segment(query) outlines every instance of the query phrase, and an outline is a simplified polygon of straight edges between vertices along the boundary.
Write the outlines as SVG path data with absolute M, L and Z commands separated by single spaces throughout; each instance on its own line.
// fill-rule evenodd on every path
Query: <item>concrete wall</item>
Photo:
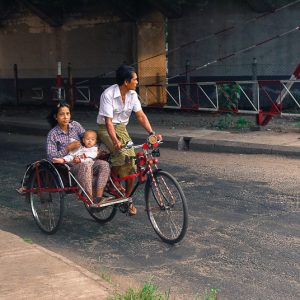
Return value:
M 0 31 L 0 79 L 14 78 L 13 65 L 17 64 L 18 70 L 20 93 L 20 98 L 27 99 L 31 98 L 32 91 L 30 86 L 35 87 L 43 87 L 47 97 L 51 98 L 51 86 L 55 86 L 55 77 L 57 73 L 57 62 L 62 61 L 63 78 L 67 78 L 67 68 L 69 61 L 72 65 L 72 72 L 75 82 L 96 77 L 105 74 L 104 78 L 114 80 L 116 67 L 125 62 L 131 64 L 140 61 L 136 66 L 138 70 L 139 80 L 141 84 L 165 83 L 166 79 L 165 30 L 165 17 L 157 11 L 146 11 L 137 23 L 121 21 L 118 17 L 105 14 L 98 16 L 97 15 L 84 18 L 79 16 L 66 18 L 62 27 L 53 28 L 40 18 L 24 8 L 19 15 L 9 19 Z M 165 93 L 155 89 L 150 89 L 146 91 L 152 95 L 147 97 L 148 105 L 158 101 L 162 106 L 165 102 Z M 98 101 L 101 84 L 105 84 L 104 79 L 97 82 L 90 80 L 86 83 L 92 86 L 93 102 Z M 0 81 L 1 93 L 14 95 L 12 81 L 8 92 Z M 141 87 L 140 91 L 142 98 L 145 91 Z M 149 60 L 148 58 L 156 55 L 158 53 L 162 54 Z M 45 79 L 42 83 L 41 78 Z
M 54 77 L 56 73 L 56 67 L 57 61 L 61 61 L 65 72 L 69 61 L 73 64 L 74 76 L 87 77 L 96 76 L 103 73 L 114 71 L 116 67 L 125 61 L 131 64 L 135 59 L 135 24 L 127 22 L 121 22 L 118 18 L 111 20 L 101 17 L 91 19 L 71 18 L 67 19 L 61 28 L 53 28 L 36 16 L 24 9 L 19 15 L 12 18 L 0 29 L 0 78 L 13 78 L 13 64 L 17 64 L 19 69 L 19 76 L 29 78 L 45 78 Z
M 182 47 L 177 51 L 170 53 L 168 62 L 169 70 L 169 78 L 185 71 L 186 60 L 190 61 L 190 67 L 194 68 L 215 60 L 285 32 L 299 26 L 300 4 L 295 5 L 251 22 L 245 22 L 262 14 L 254 11 L 247 5 L 247 1 L 226 0 L 226 1 L 212 0 L 208 1 L 202 1 L 192 6 L 185 6 L 183 18 L 169 20 L 168 27 L 169 35 L 168 39 L 169 49 L 171 50 L 191 41 L 201 40 L 186 47 Z M 218 76 L 222 77 L 233 76 L 251 76 L 253 58 L 257 58 L 257 71 L 259 76 L 289 76 L 300 61 L 299 49 L 300 45 L 300 34 L 298 30 L 290 34 L 250 50 L 246 53 L 242 53 L 202 69 L 192 72 L 191 76 Z M 222 34 L 211 36 L 215 33 L 231 26 L 235 27 L 234 29 Z
M 57 62 L 62 61 L 62 75 L 65 80 L 68 75 L 67 69 L 69 61 L 72 65 L 72 72 L 75 83 L 84 79 L 95 78 L 86 82 L 91 88 L 91 103 L 98 103 L 100 94 L 102 90 L 101 84 L 110 84 L 114 80 L 116 67 L 125 62 L 132 63 L 136 60 L 136 53 L 135 24 L 131 22 L 124 22 L 119 18 L 112 15 L 94 16 L 83 18 L 79 16 L 70 16 L 65 21 L 63 27 L 53 28 L 40 18 L 28 10 L 23 8 L 18 14 L 6 21 L 0 29 L 0 102 L 16 102 L 16 91 L 15 87 L 13 65 L 18 64 L 18 92 L 20 103 L 31 101 L 35 103 L 45 102 L 51 102 L 54 96 L 55 79 L 57 72 Z M 31 89 L 36 87 L 43 88 L 43 99 L 33 99 L 36 95 Z M 99 76 L 104 75 L 102 80 L 94 79 Z
M 157 79 L 163 83 L 167 74 L 169 78 L 185 73 L 187 59 L 191 69 L 202 66 L 215 60 L 288 31 L 299 25 L 300 3 L 259 19 L 260 14 L 252 10 L 246 1 L 228 0 L 224 1 L 216 0 L 204 1 L 195 1 L 190 5 L 185 4 L 182 18 L 168 19 L 168 49 L 171 50 L 168 56 L 168 74 L 166 68 L 166 56 L 160 55 L 150 60 L 145 61 L 149 57 L 165 52 L 165 20 L 162 14 L 157 11 L 143 12 L 138 22 L 123 21 L 110 10 L 103 12 L 90 7 L 88 17 L 72 15 L 65 19 L 63 27 L 53 28 L 28 10 L 24 8 L 4 23 L 0 30 L 0 91 L 2 99 L 12 99 L 15 95 L 13 76 L 13 63 L 18 65 L 19 77 L 26 80 L 20 81 L 21 96 L 25 99 L 26 90 L 35 85 L 38 79 L 46 79 L 38 82 L 40 86 L 44 84 L 49 87 L 55 84 L 57 61 L 62 61 L 63 77 L 67 77 L 67 63 L 72 62 L 74 80 L 93 78 L 102 74 L 107 74 L 101 82 L 96 80 L 87 82 L 94 85 L 93 101 L 98 101 L 101 84 L 109 84 L 113 81 L 115 68 L 124 62 L 130 63 L 142 62 L 137 65 L 140 84 L 154 83 Z M 299 30 L 230 58 L 190 73 L 192 80 L 207 80 L 214 76 L 220 79 L 251 77 L 253 57 L 257 59 L 257 75 L 269 77 L 276 76 L 289 77 L 299 62 Z M 147 97 L 150 103 L 157 101 L 163 105 L 166 96 L 157 88 L 150 90 L 153 99 Z M 213 34 L 231 26 L 235 28 L 221 34 Z M 198 41 L 187 46 L 182 46 L 192 41 Z M 146 93 L 141 88 L 141 94 Z
M 136 24 L 132 22 L 123 22 L 117 17 L 96 16 L 88 19 L 69 17 L 61 28 L 53 28 L 36 16 L 25 9 L 0 27 L 0 78 L 13 78 L 13 64 L 18 64 L 20 77 L 33 77 L 48 78 L 56 75 L 56 62 L 61 59 L 65 71 L 68 61 L 73 64 L 74 76 L 88 77 L 114 71 L 119 64 L 123 62 L 132 63 L 160 53 L 164 50 L 164 34 L 163 19 L 150 22 L 147 15 Z M 168 59 L 169 77 L 185 72 L 186 60 L 189 60 L 191 68 L 200 66 L 294 28 L 299 25 L 300 3 L 260 19 L 250 22 L 245 22 L 260 15 L 248 6 L 246 1 L 227 0 L 225 1 L 211 0 L 209 1 L 200 1 L 196 4 L 184 6 L 184 15 L 180 18 L 176 18 L 168 20 L 168 46 L 170 50 L 181 46 L 188 42 L 199 39 L 200 41 L 170 53 Z M 299 30 L 290 34 L 218 63 L 191 73 L 195 76 L 240 76 L 251 75 L 251 64 L 255 56 L 258 64 L 258 75 L 289 75 L 299 61 Z M 145 68 L 161 68 L 164 59 L 157 58 L 161 61 L 154 61 L 140 66 L 140 70 L 147 73 Z M 231 26 L 236 28 L 225 33 L 214 36 L 212 34 Z

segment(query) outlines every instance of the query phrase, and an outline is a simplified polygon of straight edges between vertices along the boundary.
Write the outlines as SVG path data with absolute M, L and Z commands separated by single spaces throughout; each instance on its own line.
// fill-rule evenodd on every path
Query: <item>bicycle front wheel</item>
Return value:
M 46 166 L 41 165 L 36 173 L 35 169 L 31 175 L 30 186 L 31 191 L 29 195 L 32 213 L 35 221 L 40 229 L 44 232 L 48 234 L 52 234 L 56 232 L 58 228 L 62 221 L 64 208 L 64 200 L 62 192 L 56 190 L 61 187 L 59 179 L 57 174 L 52 170 Z
M 149 175 L 145 190 L 145 196 L 147 213 L 152 226 L 157 234 L 164 242 L 172 244 L 176 243 L 182 240 L 186 233 L 188 225 L 188 213 L 186 199 L 182 189 L 177 181 L 170 173 L 160 170 L 153 173 L 153 177 Z

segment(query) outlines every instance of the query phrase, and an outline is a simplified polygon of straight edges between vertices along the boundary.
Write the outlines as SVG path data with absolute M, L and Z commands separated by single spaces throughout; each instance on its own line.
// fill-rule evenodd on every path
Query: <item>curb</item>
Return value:
M 201 139 L 191 139 L 189 146 L 189 150 L 195 151 L 208 152 L 224 153 L 247 154 L 263 154 L 272 155 L 295 156 L 300 156 L 300 152 L 298 147 L 271 145 L 252 143 L 239 142 L 229 141 L 217 141 Z
M 174 149 L 181 151 L 192 151 L 207 152 L 224 153 L 247 154 L 256 154 L 279 155 L 296 157 L 300 156 L 299 147 L 272 145 L 254 143 L 250 143 L 231 141 L 222 140 L 202 139 L 183 136 L 172 136 L 164 135 L 164 147 Z M 0 131 L 20 134 L 31 135 L 46 136 L 50 127 L 45 124 L 29 124 L 12 121 L 0 121 Z M 143 143 L 145 140 L 145 133 L 134 133 L 131 127 L 130 134 L 136 143 Z

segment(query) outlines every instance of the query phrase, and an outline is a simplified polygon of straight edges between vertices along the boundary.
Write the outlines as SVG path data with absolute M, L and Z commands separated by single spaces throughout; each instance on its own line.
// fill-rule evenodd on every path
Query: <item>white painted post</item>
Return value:
M 61 62 L 58 62 L 57 65 L 57 70 L 56 85 L 58 93 L 58 101 L 60 102 L 62 98 L 62 89 L 61 91 L 62 83 L 62 75 L 61 77 L 62 73 L 61 70 L 62 66 Z

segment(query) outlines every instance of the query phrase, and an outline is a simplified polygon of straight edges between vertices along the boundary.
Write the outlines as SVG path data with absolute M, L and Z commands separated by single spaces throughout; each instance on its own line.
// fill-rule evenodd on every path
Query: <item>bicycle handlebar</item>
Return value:
M 156 144 L 157 144 L 157 146 L 162 143 L 163 143 L 162 139 L 158 139 L 156 136 L 156 140 L 155 143 L 149 142 L 149 138 L 148 136 L 147 142 L 139 145 L 133 145 L 135 144 L 131 141 L 129 141 L 125 144 L 123 148 L 124 150 L 133 149 L 143 148 L 145 144 L 152 146 Z

